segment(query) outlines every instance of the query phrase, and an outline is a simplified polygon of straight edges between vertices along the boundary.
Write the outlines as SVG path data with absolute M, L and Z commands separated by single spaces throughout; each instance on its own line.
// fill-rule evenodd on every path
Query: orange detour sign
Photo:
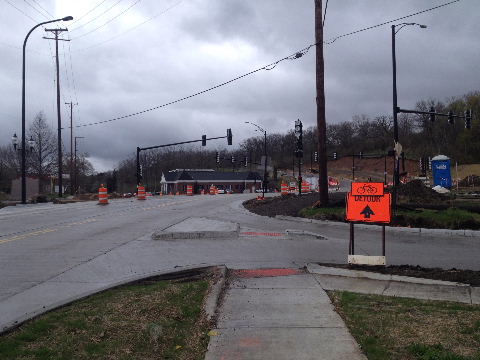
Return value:
M 360 196 L 364 195 L 377 196 L 383 196 L 384 194 L 384 184 L 382 183 L 352 183 L 351 191 L 350 195 Z
M 389 223 L 391 220 L 391 194 L 386 193 L 382 196 L 362 195 L 354 195 L 351 193 L 347 193 L 346 220 L 351 221 L 381 223 Z M 383 191 L 383 184 L 382 186 L 382 193 Z M 353 189 L 353 183 L 352 185 L 352 191 Z

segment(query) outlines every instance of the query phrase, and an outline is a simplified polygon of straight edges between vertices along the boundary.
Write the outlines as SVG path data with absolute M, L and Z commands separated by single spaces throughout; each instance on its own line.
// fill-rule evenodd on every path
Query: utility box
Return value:
M 440 185 L 445 188 L 451 188 L 452 184 L 451 169 L 450 159 L 446 156 L 442 155 L 438 155 L 431 159 L 432 169 L 432 174 L 434 186 Z

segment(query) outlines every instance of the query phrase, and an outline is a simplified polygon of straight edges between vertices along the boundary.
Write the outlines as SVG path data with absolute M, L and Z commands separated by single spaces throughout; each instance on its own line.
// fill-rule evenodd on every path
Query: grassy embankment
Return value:
M 330 292 L 329 294 L 336 308 L 348 326 L 350 331 L 362 348 L 369 360 L 399 359 L 432 360 L 480 360 L 480 306 L 449 302 L 429 301 L 373 295 L 366 295 L 347 292 Z
M 196 359 L 203 358 L 208 342 L 209 325 L 202 312 L 202 303 L 208 289 L 208 279 L 192 282 L 180 282 L 166 281 L 129 285 L 113 289 L 97 294 L 41 316 L 0 337 L 0 359 L 145 359 L 149 358 L 172 359 Z

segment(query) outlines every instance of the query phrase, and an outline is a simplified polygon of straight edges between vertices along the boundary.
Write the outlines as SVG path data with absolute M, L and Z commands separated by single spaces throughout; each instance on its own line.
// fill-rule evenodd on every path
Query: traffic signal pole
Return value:
M 139 185 L 142 179 L 140 168 L 140 152 L 142 151 L 173 146 L 192 143 L 199 142 L 205 142 L 208 140 L 224 139 L 225 137 L 227 140 L 227 144 L 232 146 L 232 134 L 231 129 L 227 129 L 227 135 L 218 137 L 207 138 L 202 136 L 202 139 L 173 143 L 154 146 L 146 147 L 140 148 L 142 147 L 137 147 L 136 164 L 136 171 L 137 185 Z

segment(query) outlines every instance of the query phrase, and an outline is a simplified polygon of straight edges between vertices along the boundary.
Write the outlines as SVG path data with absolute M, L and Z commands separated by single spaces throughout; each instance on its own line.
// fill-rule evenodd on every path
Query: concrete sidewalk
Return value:
M 277 269 L 270 271 L 235 271 L 233 278 L 226 292 L 224 300 L 219 310 L 217 325 L 209 344 L 206 360 L 275 359 L 275 360 L 288 359 L 305 360 L 312 359 L 366 359 L 341 318 L 335 311 L 326 293 L 319 285 L 313 275 L 291 269 Z M 277 276 L 275 274 L 286 275 L 285 270 L 289 271 L 293 275 Z

